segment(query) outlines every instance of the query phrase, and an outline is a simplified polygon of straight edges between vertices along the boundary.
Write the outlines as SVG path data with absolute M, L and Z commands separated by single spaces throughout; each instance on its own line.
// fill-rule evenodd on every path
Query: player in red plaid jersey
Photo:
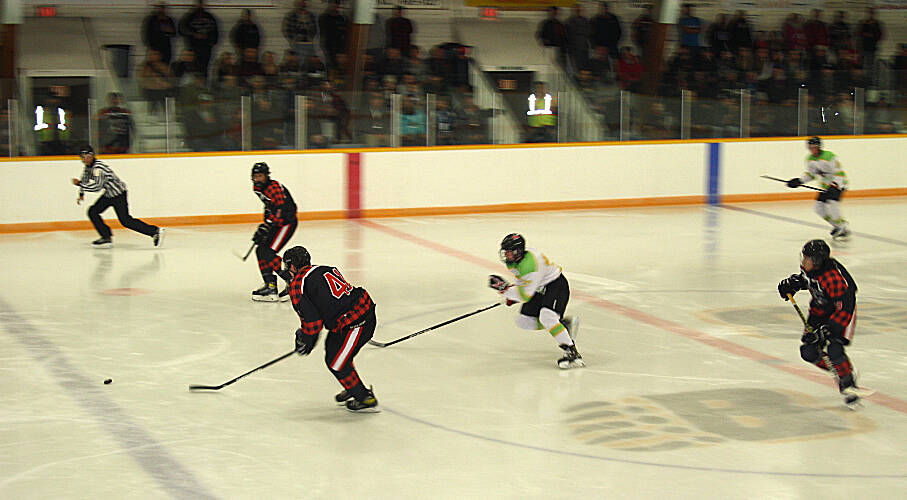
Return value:
M 792 275 L 779 283 L 778 290 L 782 298 L 788 300 L 787 294 L 793 295 L 800 290 L 809 290 L 812 297 L 807 322 L 813 331 L 804 330 L 801 340 L 800 352 L 803 359 L 828 372 L 832 369 L 825 364 L 825 358 L 830 360 L 837 375 L 840 391 L 845 397 L 845 402 L 850 406 L 858 402 L 860 396 L 864 394 L 856 385 L 853 366 L 844 349 L 853 339 L 855 323 L 857 285 L 845 267 L 835 259 L 830 257 L 830 249 L 824 240 L 816 239 L 805 243 L 801 255 L 801 273 Z
M 325 342 L 325 361 L 329 369 L 345 389 L 334 397 L 337 403 L 354 412 L 379 412 L 378 403 L 371 388 L 367 388 L 361 380 L 353 364 L 353 358 L 372 337 L 376 327 L 375 305 L 365 289 L 351 286 L 335 267 L 311 264 L 311 257 L 304 247 L 296 246 L 285 251 L 283 259 L 285 269 L 292 277 L 288 287 L 293 306 L 300 318 L 301 326 L 295 333 L 296 351 L 302 355 L 311 353 L 323 328 L 328 330 Z
M 289 299 L 286 289 L 278 293 L 276 273 L 281 271 L 281 259 L 277 252 L 281 250 L 293 235 L 297 226 L 297 207 L 289 191 L 280 183 L 270 178 L 269 166 L 263 162 L 253 164 L 252 170 L 253 192 L 260 198 L 264 205 L 264 222 L 258 226 L 252 240 L 257 243 L 256 254 L 259 268 L 265 285 L 252 292 L 252 299 L 258 301 L 284 301 Z

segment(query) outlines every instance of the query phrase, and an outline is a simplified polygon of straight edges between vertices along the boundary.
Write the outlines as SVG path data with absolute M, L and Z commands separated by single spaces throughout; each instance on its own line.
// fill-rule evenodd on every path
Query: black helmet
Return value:
M 502 240 L 500 250 L 500 259 L 507 264 L 514 264 L 519 262 L 522 260 L 525 253 L 525 241 L 522 235 L 515 233 L 509 234 Z M 508 259 L 506 254 L 507 250 L 512 252 L 512 256 Z
M 283 256 L 284 265 L 286 270 L 289 271 L 291 266 L 295 266 L 297 270 L 301 269 L 304 267 L 311 265 L 311 258 L 309 252 L 303 246 L 294 246 L 286 251 Z
M 264 162 L 258 162 L 253 165 L 251 172 L 252 177 L 256 174 L 264 174 L 269 177 L 270 171 L 268 165 Z
M 819 239 L 815 239 L 807 242 L 804 246 L 801 252 L 804 257 L 809 257 L 817 268 L 822 268 L 828 260 L 830 256 L 830 248 L 824 240 Z
M 83 155 L 84 154 L 90 154 L 95 155 L 93 147 L 89 144 L 87 144 L 87 143 L 79 147 L 79 156 Z
M 809 138 L 807 142 L 808 146 L 816 146 L 820 148 L 821 148 L 822 145 L 820 137 L 816 136 L 812 136 L 814 137 Z

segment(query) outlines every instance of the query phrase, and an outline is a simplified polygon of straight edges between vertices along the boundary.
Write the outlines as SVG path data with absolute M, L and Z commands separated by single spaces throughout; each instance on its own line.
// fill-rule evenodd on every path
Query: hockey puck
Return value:
M 112 379 L 108 379 L 110 378 L 106 379 L 105 379 L 103 383 L 106 384 L 104 385 L 110 384 L 112 383 Z

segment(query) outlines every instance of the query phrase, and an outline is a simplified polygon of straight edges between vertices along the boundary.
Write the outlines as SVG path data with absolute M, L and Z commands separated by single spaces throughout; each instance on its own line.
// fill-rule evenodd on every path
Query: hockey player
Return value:
M 301 327 L 295 331 L 296 351 L 302 356 L 312 352 L 322 328 L 329 329 L 325 341 L 325 363 L 344 389 L 335 396 L 335 401 L 353 412 L 379 412 L 378 403 L 371 388 L 367 388 L 361 380 L 353 364 L 353 359 L 362 347 L 372 338 L 376 325 L 375 305 L 365 289 L 351 286 L 335 267 L 311 264 L 310 254 L 304 247 L 296 246 L 285 251 L 283 259 L 285 269 L 292 277 L 288 286 L 293 306 L 301 321 Z
M 841 263 L 830 257 L 830 249 L 824 240 L 817 239 L 806 242 L 801 253 L 801 272 L 782 280 L 778 285 L 778 292 L 785 301 L 799 290 L 808 290 L 812 296 L 807 323 L 813 331 L 805 329 L 801 339 L 800 353 L 803 359 L 827 371 L 831 371 L 825 360 L 830 361 L 834 368 L 840 391 L 849 407 L 859 404 L 860 397 L 869 393 L 857 387 L 853 367 L 845 351 L 845 346 L 849 345 L 854 335 L 857 287 L 852 277 Z
M 840 200 L 848 185 L 848 178 L 835 154 L 823 149 L 820 137 L 811 137 L 807 142 L 810 153 L 806 159 L 806 170 L 803 175 L 790 179 L 787 183 L 788 187 L 795 188 L 811 180 L 818 180 L 825 191 L 820 193 L 816 199 L 815 210 L 819 215 L 832 226 L 831 237 L 836 238 L 847 238 L 850 234 L 847 222 L 840 213 Z
M 269 166 L 263 162 L 258 162 L 253 165 L 251 175 L 253 183 L 253 192 L 260 198 L 264 205 L 264 222 L 258 226 L 252 238 L 257 245 L 256 252 L 258 264 L 264 283 L 262 287 L 252 292 L 252 299 L 256 301 L 285 301 L 289 299 L 286 289 L 278 293 L 277 288 L 277 274 L 281 269 L 281 259 L 277 252 L 281 250 L 293 235 L 297 226 L 297 207 L 289 191 L 280 183 L 270 178 Z
M 95 192 L 103 190 L 104 192 L 88 210 L 88 217 L 101 237 L 91 243 L 97 248 L 108 248 L 112 246 L 112 233 L 110 227 L 105 224 L 100 215 L 108 208 L 113 207 L 119 221 L 124 227 L 151 237 L 155 247 L 161 246 L 165 229 L 144 222 L 131 216 L 129 212 L 126 184 L 113 172 L 111 168 L 96 158 L 92 145 L 86 144 L 80 148 L 79 155 L 84 167 L 81 179 L 71 178 L 72 185 L 79 186 L 78 205 L 84 200 L 84 191 Z
M 521 328 L 529 330 L 546 330 L 555 340 L 565 355 L 558 360 L 559 369 L 567 369 L 585 366 L 581 356 L 578 352 L 574 343 L 578 328 L 578 318 L 564 318 L 564 314 L 570 295 L 569 285 L 562 273 L 562 269 L 537 250 L 525 247 L 525 240 L 520 234 L 512 233 L 503 238 L 500 249 L 500 258 L 515 277 L 515 283 L 512 285 L 499 275 L 489 275 L 489 286 L 502 294 L 508 306 L 519 302 L 523 304 L 515 323 Z

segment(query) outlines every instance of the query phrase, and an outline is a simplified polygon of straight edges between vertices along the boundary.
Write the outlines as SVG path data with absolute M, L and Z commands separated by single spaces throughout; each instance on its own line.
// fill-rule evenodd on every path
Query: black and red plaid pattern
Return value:
M 361 381 L 356 370 L 352 369 L 351 373 L 348 375 L 339 379 L 339 381 L 344 388 L 348 390 L 352 389 L 361 383 Z
M 359 299 L 350 310 L 343 314 L 335 320 L 335 326 L 330 330 L 335 331 L 355 323 L 365 315 L 370 310 L 374 307 L 374 304 L 367 292 L 363 288 L 362 293 Z
M 254 191 L 260 191 L 263 196 L 262 200 L 265 204 L 265 221 L 269 223 L 275 223 L 278 225 L 285 225 L 291 220 L 295 219 L 295 213 L 291 216 L 286 213 L 287 205 L 287 197 L 284 191 L 284 187 L 278 182 L 274 180 L 271 180 L 262 190 L 257 186 L 252 187 Z M 296 210 L 294 205 L 291 210 Z
M 258 263 L 260 271 L 264 272 L 266 271 L 275 272 L 279 271 L 281 267 L 282 261 L 281 256 L 276 256 L 270 260 L 259 259 Z
M 836 267 L 832 267 L 814 278 L 820 285 L 819 297 L 810 287 L 813 298 L 810 304 L 810 315 L 827 319 L 830 327 L 841 332 L 852 322 L 855 303 L 847 281 Z

